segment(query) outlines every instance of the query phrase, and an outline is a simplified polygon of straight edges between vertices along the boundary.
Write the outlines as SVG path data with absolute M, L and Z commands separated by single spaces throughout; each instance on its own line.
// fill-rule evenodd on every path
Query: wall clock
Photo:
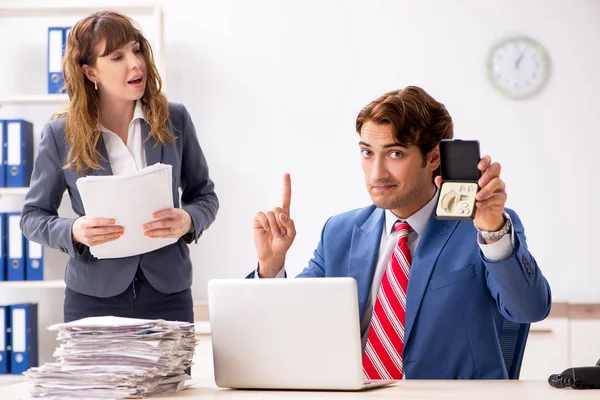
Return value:
M 550 68 L 548 54 L 544 47 L 534 40 L 524 36 L 505 39 L 494 46 L 489 53 L 487 63 L 487 71 L 489 80 L 499 92 L 513 99 L 525 99 L 539 92 L 547 82 Z

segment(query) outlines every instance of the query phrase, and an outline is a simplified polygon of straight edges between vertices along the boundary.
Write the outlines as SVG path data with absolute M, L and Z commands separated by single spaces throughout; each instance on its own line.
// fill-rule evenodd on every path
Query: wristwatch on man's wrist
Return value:
M 499 230 L 494 232 L 484 231 L 480 229 L 476 225 L 475 227 L 481 236 L 485 240 L 499 240 L 506 234 L 510 231 L 512 226 L 511 221 L 508 214 L 504 211 L 504 218 L 506 222 L 503 227 Z

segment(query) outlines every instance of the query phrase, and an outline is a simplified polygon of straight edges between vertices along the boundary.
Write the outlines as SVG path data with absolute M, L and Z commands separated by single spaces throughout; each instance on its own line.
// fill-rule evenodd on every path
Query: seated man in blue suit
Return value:
M 359 113 L 356 122 L 366 186 L 374 205 L 333 216 L 326 222 L 314 256 L 298 277 L 353 277 L 357 280 L 364 354 L 363 361 L 364 376 L 369 379 L 435 378 L 446 379 L 507 379 L 507 373 L 500 349 L 498 335 L 503 318 L 517 322 L 532 322 L 545 319 L 551 308 L 551 291 L 534 258 L 528 250 L 523 225 L 515 212 L 504 207 L 507 196 L 504 183 L 500 177 L 501 165 L 485 155 L 477 167 L 482 171 L 474 221 L 437 220 L 433 212 L 438 200 L 441 179 L 438 175 L 440 162 L 439 141 L 453 138 L 453 121 L 444 106 L 418 87 L 407 87 L 386 94 L 369 104 Z M 248 276 L 256 278 L 284 277 L 285 256 L 296 235 L 294 223 L 290 217 L 291 177 L 285 175 L 283 205 L 267 213 L 258 212 L 254 221 L 254 238 L 259 262 L 258 269 Z

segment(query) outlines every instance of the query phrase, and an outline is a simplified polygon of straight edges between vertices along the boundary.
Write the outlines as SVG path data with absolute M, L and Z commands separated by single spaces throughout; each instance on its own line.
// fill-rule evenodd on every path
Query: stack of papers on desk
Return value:
M 75 399 L 107 399 L 144 398 L 150 396 L 165 396 L 183 389 L 185 380 L 190 379 L 184 370 L 191 366 L 196 344 L 193 324 L 185 322 L 174 322 L 162 320 L 147 320 L 111 317 L 91 317 L 69 323 L 53 325 L 48 329 L 58 331 L 58 340 L 62 342 L 53 355 L 57 358 L 56 363 L 47 363 L 37 368 L 31 368 L 25 374 L 33 385 L 30 398 Z
M 174 243 L 178 240 L 174 238 L 151 238 L 144 235 L 143 225 L 156 220 L 152 218 L 154 212 L 174 208 L 172 181 L 172 165 L 158 163 L 128 175 L 87 176 L 77 180 L 76 184 L 81 197 L 87 218 L 111 218 L 116 220 L 115 225 L 124 226 L 124 233 L 119 239 L 98 245 L 90 247 L 91 254 L 98 259 L 127 257 L 146 253 Z

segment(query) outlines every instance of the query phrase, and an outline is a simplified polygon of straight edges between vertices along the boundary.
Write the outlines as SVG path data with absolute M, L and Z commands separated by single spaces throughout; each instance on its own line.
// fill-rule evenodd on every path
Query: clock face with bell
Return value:
M 487 66 L 488 78 L 496 89 L 504 95 L 514 99 L 524 99 L 532 96 L 540 91 L 548 81 L 549 67 L 549 60 L 546 50 L 538 43 L 529 37 L 517 37 L 507 39 L 494 46 L 488 55 Z

